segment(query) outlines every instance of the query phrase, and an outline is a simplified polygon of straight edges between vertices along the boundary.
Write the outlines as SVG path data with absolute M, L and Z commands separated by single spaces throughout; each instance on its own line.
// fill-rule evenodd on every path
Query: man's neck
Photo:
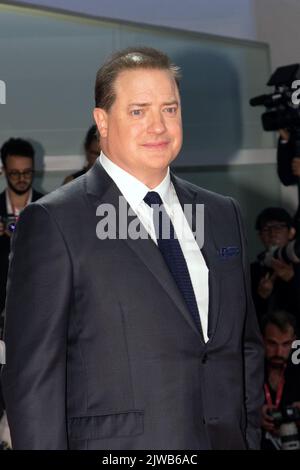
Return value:
M 272 389 L 275 391 L 277 390 L 278 386 L 282 379 L 284 374 L 284 368 L 277 368 L 269 367 L 268 370 L 268 381 Z
M 148 169 L 147 171 L 143 170 L 134 169 L 134 170 L 130 167 L 126 165 L 121 161 L 115 158 L 108 156 L 108 153 L 102 150 L 102 154 L 105 158 L 109 160 L 115 165 L 133 176 L 146 186 L 151 190 L 155 188 L 163 181 L 166 176 L 168 172 L 168 167 L 156 169 L 151 169 L 153 170 Z M 101 154 L 100 156 L 100 162 L 101 160 Z
M 9 187 L 7 188 L 10 201 L 12 206 L 17 209 L 20 210 L 24 209 L 24 208 L 27 204 L 29 197 L 31 189 L 30 189 L 25 193 L 21 195 L 20 195 L 16 193 L 10 188 Z

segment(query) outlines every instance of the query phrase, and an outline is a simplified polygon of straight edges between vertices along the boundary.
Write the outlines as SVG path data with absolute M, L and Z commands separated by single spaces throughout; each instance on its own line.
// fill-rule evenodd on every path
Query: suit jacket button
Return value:
M 209 356 L 205 353 L 202 358 L 202 364 L 205 364 L 207 361 L 208 357 Z

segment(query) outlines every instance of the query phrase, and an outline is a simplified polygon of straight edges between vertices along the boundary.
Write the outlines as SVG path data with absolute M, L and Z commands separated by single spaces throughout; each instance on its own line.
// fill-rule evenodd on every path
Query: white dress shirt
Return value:
M 153 219 L 153 209 L 146 204 L 143 199 L 149 191 L 154 191 L 159 194 L 164 204 L 166 210 L 172 222 L 186 262 L 194 291 L 200 317 L 203 335 L 206 343 L 208 340 L 207 330 L 208 322 L 209 294 L 208 281 L 208 269 L 200 249 L 194 237 L 191 229 L 185 216 L 170 178 L 170 174 L 169 169 L 164 179 L 157 187 L 150 189 L 144 184 L 132 175 L 127 172 L 114 163 L 101 152 L 99 160 L 104 169 L 115 183 L 127 201 L 129 205 L 136 214 L 146 229 L 153 241 L 157 244 Z
M 9 196 L 9 195 L 7 188 L 5 192 L 6 204 L 7 214 L 12 215 L 12 214 L 17 217 L 20 215 L 21 210 L 15 207 L 13 207 Z M 25 206 L 32 202 L 32 189 L 30 189 L 28 198 Z

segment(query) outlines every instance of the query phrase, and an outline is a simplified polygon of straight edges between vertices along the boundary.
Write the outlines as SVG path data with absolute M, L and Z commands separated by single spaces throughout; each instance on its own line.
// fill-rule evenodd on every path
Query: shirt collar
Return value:
M 102 151 L 98 159 L 104 169 L 113 180 L 133 210 L 135 210 L 143 200 L 146 195 L 149 191 L 153 191 L 158 192 L 164 203 L 168 203 L 170 196 L 170 174 L 169 167 L 165 177 L 158 186 L 150 190 L 146 185 L 110 160 Z
M 15 210 L 12 206 L 9 195 L 8 190 L 7 188 L 5 191 L 6 206 L 7 214 L 13 214 L 17 216 L 18 216 L 21 211 L 15 208 Z M 32 189 L 31 187 L 29 193 L 28 198 L 26 204 L 26 206 L 30 203 L 32 202 L 32 198 L 33 192 L 32 194 Z

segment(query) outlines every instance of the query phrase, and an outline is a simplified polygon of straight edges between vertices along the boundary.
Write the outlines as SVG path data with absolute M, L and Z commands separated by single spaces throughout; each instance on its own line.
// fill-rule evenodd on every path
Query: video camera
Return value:
M 268 412 L 269 416 L 270 416 L 274 419 L 274 423 L 276 427 L 282 426 L 281 425 L 281 424 L 293 422 L 300 421 L 300 410 L 296 407 L 291 406 L 287 406 L 280 410 L 276 409 L 269 409 Z
M 296 422 L 300 420 L 300 411 L 298 408 L 291 406 L 287 406 L 280 410 L 268 410 L 268 414 L 274 419 L 274 425 L 278 428 L 279 432 L 280 440 L 280 446 L 275 448 L 282 450 L 298 450 L 299 452 L 300 446 L 299 435 L 297 426 Z M 269 435 L 269 439 L 273 440 Z
M 1 221 L 4 225 L 5 230 L 7 230 L 12 233 L 15 231 L 18 217 L 12 214 L 8 214 L 7 216 L 1 216 L 0 219 L 0 223 Z
M 285 262 L 289 264 L 291 263 L 296 264 L 300 264 L 300 239 L 296 238 L 283 247 L 279 247 L 275 246 L 271 247 L 258 256 L 258 261 L 259 259 L 260 264 L 270 268 L 272 267 L 272 261 L 274 258 Z
M 268 81 L 266 86 L 274 86 L 275 90 L 274 93 L 261 95 L 251 98 L 249 102 L 251 106 L 265 106 L 268 111 L 264 112 L 261 118 L 264 131 L 275 131 L 281 129 L 286 129 L 292 131 L 300 128 L 300 105 L 293 103 L 292 95 L 296 92 L 292 87 L 293 81 L 300 79 L 300 64 L 293 64 L 288 66 L 284 66 L 277 68 Z

